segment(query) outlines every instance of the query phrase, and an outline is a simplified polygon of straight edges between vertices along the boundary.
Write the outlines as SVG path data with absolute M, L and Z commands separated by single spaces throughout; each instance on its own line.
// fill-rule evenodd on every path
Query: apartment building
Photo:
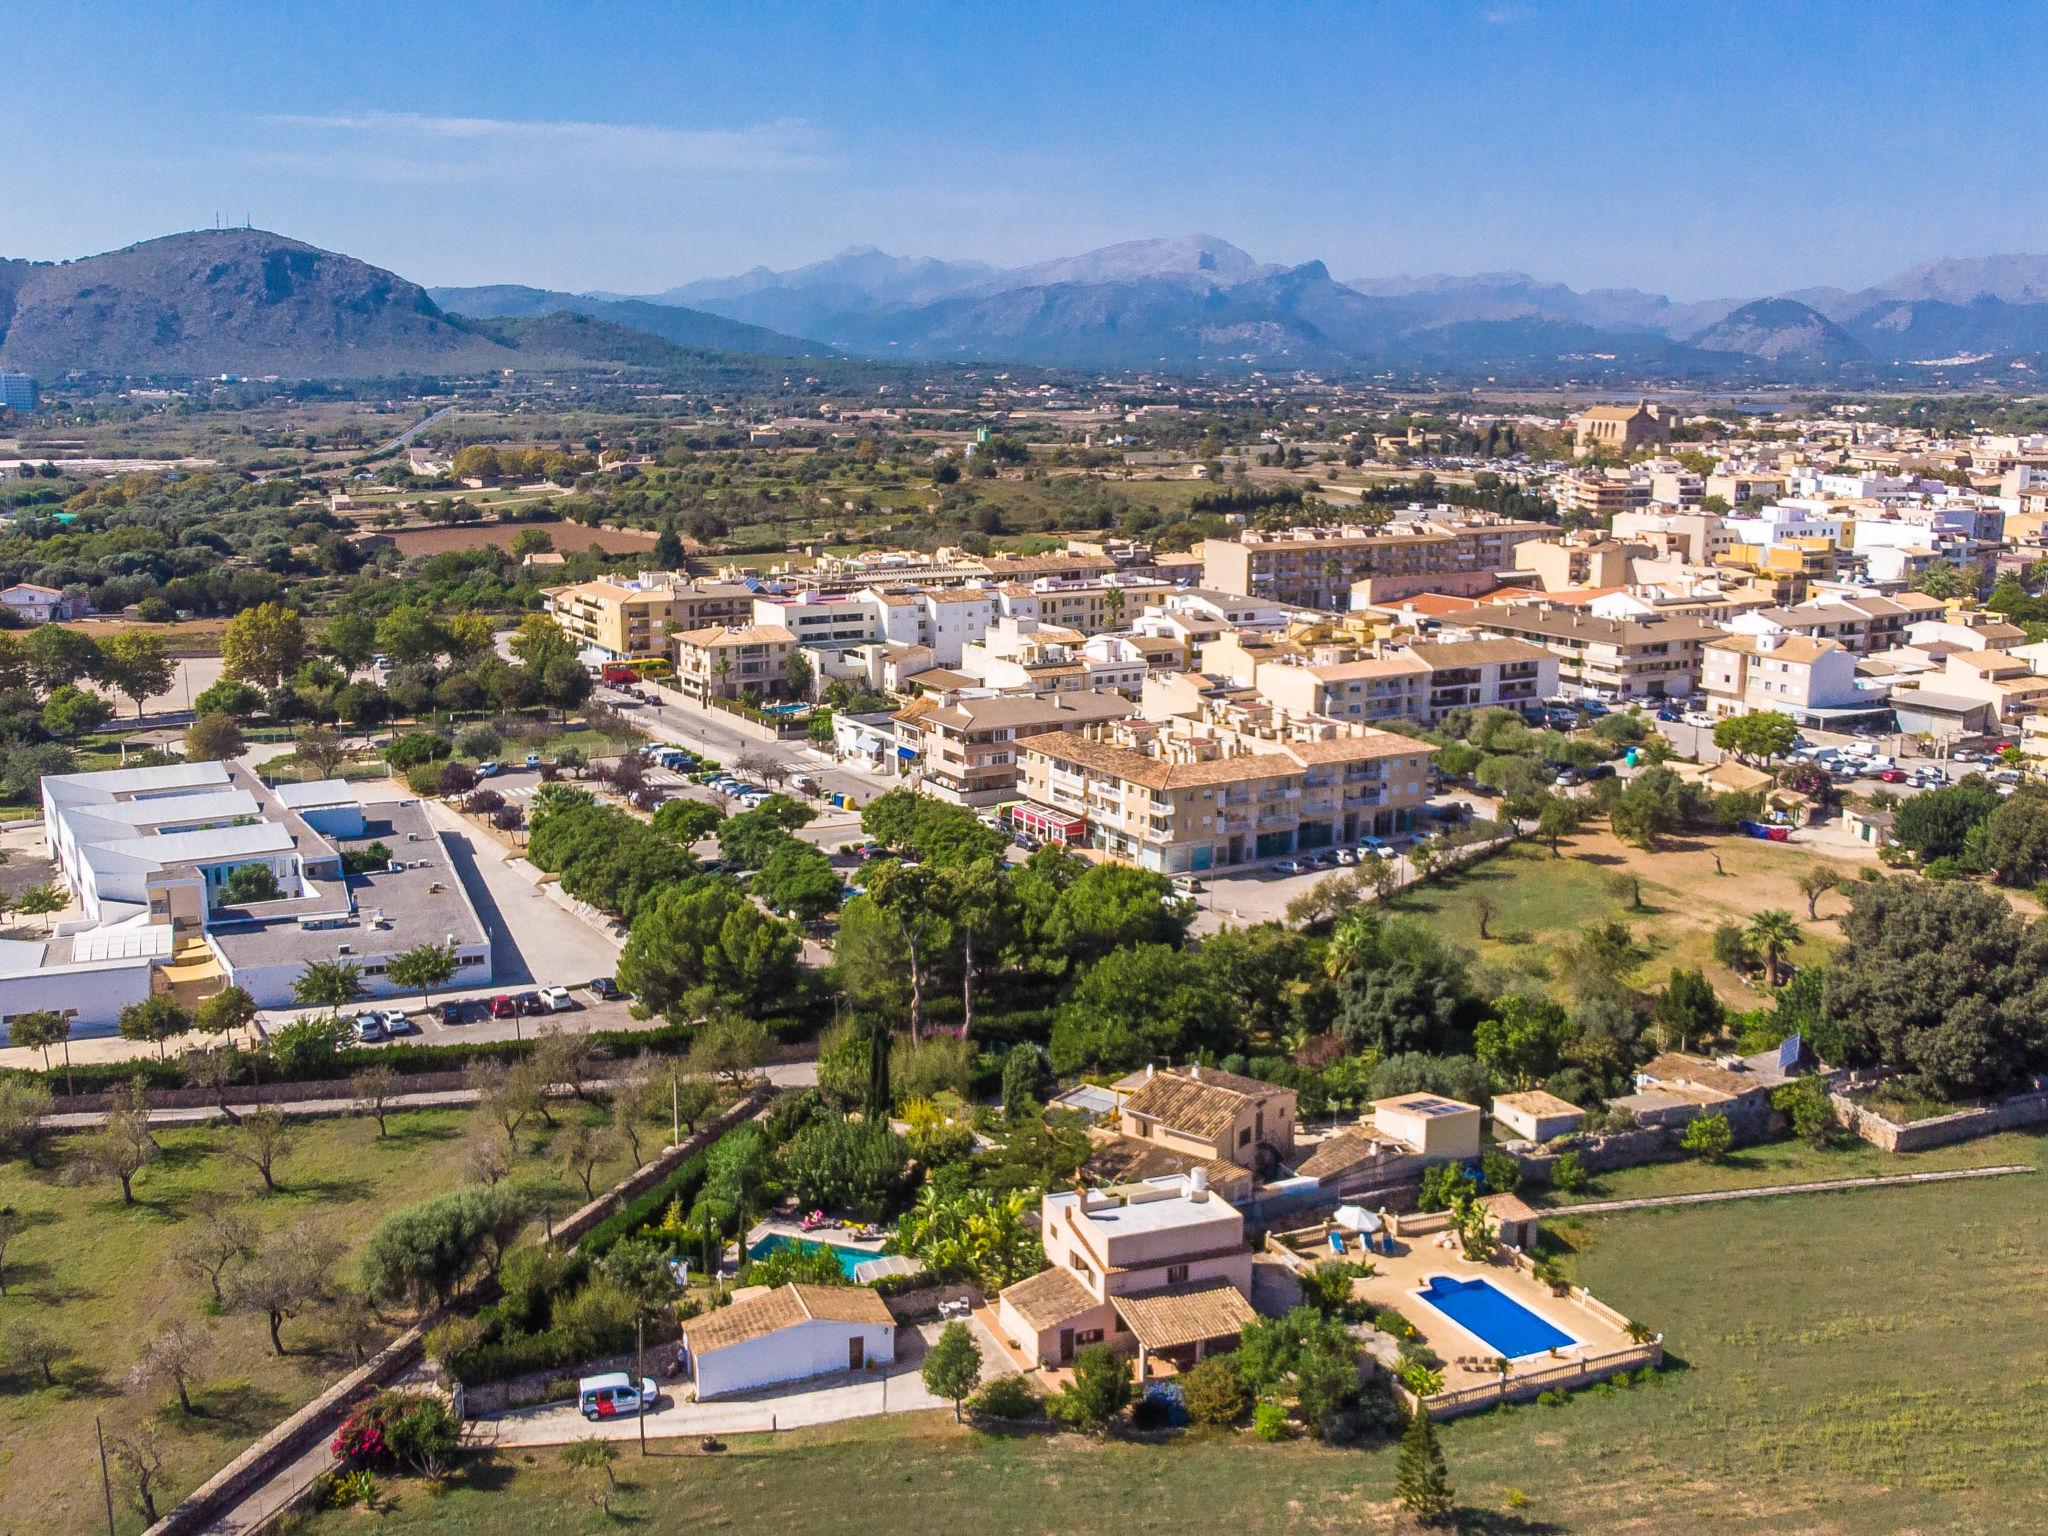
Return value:
M 669 631 L 735 623 L 750 614 L 754 591 L 738 583 L 696 583 L 673 573 L 643 572 L 633 578 L 615 577 L 546 590 L 543 594 L 544 609 L 586 654 L 617 663 L 664 657 Z
M 1355 608 L 1428 590 L 1470 595 L 1490 589 L 1498 572 L 1512 568 L 1516 546 L 1555 534 L 1549 525 L 1474 514 L 1460 518 L 1448 508 L 1397 530 L 1314 526 L 1272 531 L 1245 531 L 1233 539 L 1207 539 L 1201 544 L 1205 587 L 1321 609 Z
M 1651 500 L 1651 483 L 1648 477 L 1626 469 L 1587 469 L 1569 476 L 1557 487 L 1557 500 L 1561 510 L 1596 520 L 1606 520 L 1630 512 L 1647 508 Z
M 1677 554 L 1686 563 L 1704 566 L 1739 541 L 1720 515 L 1698 511 L 1670 511 L 1653 507 L 1646 510 L 1631 510 L 1616 515 L 1610 530 L 1617 542 L 1652 546 L 1665 553 Z
M 1026 800 L 1049 816 L 1084 823 L 1079 838 L 1114 858 L 1167 874 L 1233 867 L 1407 830 L 1427 796 L 1427 765 L 1435 746 L 1411 738 L 1333 721 L 1227 724 L 1218 710 L 1210 718 L 1123 722 L 1090 730 L 1033 737 L 1022 746 Z
M 1515 570 L 1535 573 L 1540 587 L 1547 593 L 1582 588 L 1609 588 L 1629 584 L 1634 560 L 1651 558 L 1658 552 L 1652 546 L 1628 544 L 1615 539 L 1572 538 L 1558 541 L 1531 541 L 1520 545 L 1514 550 Z
M 923 791 L 954 804 L 980 807 L 1017 798 L 1022 776 L 1021 743 L 1049 732 L 1080 729 L 1131 716 L 1138 708 L 1132 700 L 1114 693 L 1051 694 L 917 699 L 894 714 L 897 772 L 916 776 Z
M 1690 618 L 1601 619 L 1578 611 L 1525 604 L 1479 608 L 1460 618 L 1465 626 L 1497 638 L 1518 639 L 1546 649 L 1558 659 L 1560 693 L 1623 700 L 1689 695 L 1696 690 L 1703 646 L 1724 633 L 1713 626 Z
M 700 704 L 712 698 L 737 699 L 750 690 L 764 699 L 783 698 L 791 692 L 785 675 L 789 659 L 799 648 L 795 635 L 779 624 L 714 625 L 676 633 L 670 639 L 677 689 Z
M 1803 723 L 1825 723 L 1828 719 L 1886 707 L 1882 692 L 1868 694 L 1859 687 L 1855 653 L 1836 640 L 1778 631 L 1753 634 L 1731 634 L 1707 643 L 1702 650 L 1701 684 L 1709 713 L 1719 717 L 1769 710 L 1786 714 Z
M 1453 710 L 1498 707 L 1525 709 L 1557 694 L 1560 678 L 1560 660 L 1546 648 L 1523 640 L 1495 638 L 1412 642 L 1398 654 L 1425 668 L 1423 712 L 1418 718 L 1433 725 Z

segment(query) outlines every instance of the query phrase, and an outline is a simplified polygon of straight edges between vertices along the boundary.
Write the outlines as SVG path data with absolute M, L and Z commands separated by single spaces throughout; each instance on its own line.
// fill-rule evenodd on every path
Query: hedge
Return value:
M 674 1201 L 680 1201 L 686 1209 L 695 1199 L 707 1175 L 709 1147 L 681 1163 L 661 1180 L 586 1232 L 577 1242 L 577 1251 L 592 1259 L 601 1257 L 617 1244 L 653 1222 Z

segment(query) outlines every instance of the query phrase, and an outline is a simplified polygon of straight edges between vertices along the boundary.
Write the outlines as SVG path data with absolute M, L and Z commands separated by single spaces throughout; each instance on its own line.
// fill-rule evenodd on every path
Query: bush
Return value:
M 1484 1186 L 1488 1194 L 1514 1193 L 1519 1187 L 1523 1176 L 1519 1161 L 1502 1151 L 1490 1148 L 1483 1152 L 1481 1160 Z
M 1253 1432 L 1261 1441 L 1276 1442 L 1286 1439 L 1289 1435 L 1287 1416 L 1282 1405 L 1272 1402 L 1259 1402 L 1253 1410 Z
M 1475 1183 L 1459 1164 L 1443 1163 L 1431 1166 L 1424 1171 L 1417 1207 L 1424 1212 L 1448 1210 L 1465 1198 L 1476 1196 L 1478 1191 Z
M 1191 1422 L 1220 1426 L 1236 1425 L 1253 1409 L 1253 1394 L 1229 1355 L 1215 1355 L 1202 1360 L 1178 1378 L 1182 1396 Z
M 1556 1159 L 1551 1170 L 1551 1182 L 1554 1188 L 1561 1192 L 1570 1194 L 1580 1192 L 1587 1188 L 1590 1177 L 1577 1150 L 1567 1150 Z
M 969 1398 L 968 1407 L 974 1414 L 1004 1421 L 1024 1421 L 1037 1419 L 1043 1412 L 1043 1402 L 1028 1378 L 1021 1375 L 1004 1374 L 991 1379 Z

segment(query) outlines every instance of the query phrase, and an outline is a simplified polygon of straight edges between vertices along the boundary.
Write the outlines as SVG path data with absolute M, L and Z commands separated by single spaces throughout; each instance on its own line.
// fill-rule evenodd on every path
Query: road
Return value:
M 452 403 L 434 411 L 373 451 L 376 455 L 403 450 L 421 432 L 457 409 L 457 405 Z

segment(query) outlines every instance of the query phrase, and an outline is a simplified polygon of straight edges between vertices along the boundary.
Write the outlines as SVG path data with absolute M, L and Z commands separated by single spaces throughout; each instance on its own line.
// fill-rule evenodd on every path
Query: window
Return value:
M 1240 1147 L 1249 1146 L 1252 1136 L 1252 1130 L 1248 1127 L 1240 1130 L 1238 1134 L 1237 1143 Z
M 1169 1285 L 1181 1284 L 1187 1281 L 1190 1267 L 1184 1263 L 1168 1266 L 1166 1274 L 1166 1280 Z

